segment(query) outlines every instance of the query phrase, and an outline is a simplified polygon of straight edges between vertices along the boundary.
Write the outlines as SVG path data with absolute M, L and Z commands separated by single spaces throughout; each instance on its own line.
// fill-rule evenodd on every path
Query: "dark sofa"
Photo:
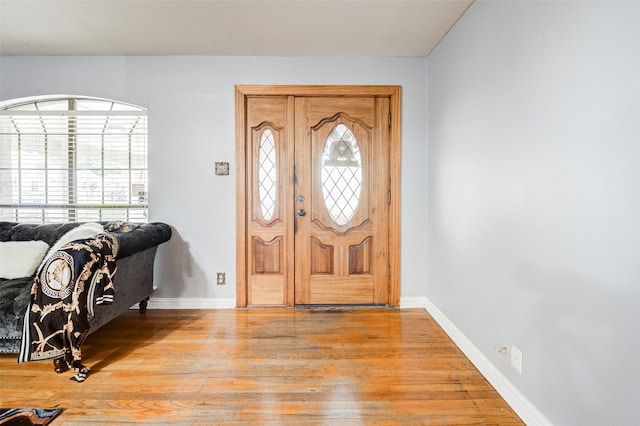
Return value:
M 169 225 L 162 223 L 134 224 L 118 222 L 100 222 L 103 227 L 117 237 L 119 247 L 116 257 L 117 271 L 113 279 L 115 291 L 113 305 L 96 305 L 95 310 L 95 317 L 90 326 L 90 334 L 117 316 L 139 303 L 141 312 L 146 311 L 146 302 L 153 292 L 153 266 L 158 245 L 169 240 L 171 236 L 171 229 Z M 19 353 L 25 311 L 30 299 L 30 292 L 35 275 L 30 277 L 11 279 L 0 279 L 0 353 Z M 10 222 L 0 222 L 0 241 L 44 241 L 52 247 L 61 237 L 82 223 L 47 224 L 41 225 Z

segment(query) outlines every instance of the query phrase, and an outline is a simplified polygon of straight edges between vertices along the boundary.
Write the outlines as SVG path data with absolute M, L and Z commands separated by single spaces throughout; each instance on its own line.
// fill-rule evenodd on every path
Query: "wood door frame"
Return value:
M 388 306 L 399 307 L 400 301 L 400 183 L 401 161 L 401 86 L 337 86 L 235 85 L 236 153 L 236 210 L 237 214 L 236 229 L 236 307 L 247 307 L 247 249 L 246 243 L 247 229 L 246 190 L 247 180 L 252 174 L 247 173 L 246 118 L 246 99 L 252 96 L 269 96 L 358 97 L 388 97 L 390 101 L 389 156 L 389 166 L 391 198 L 389 208 L 389 263 L 390 269 Z M 287 306 L 295 306 L 292 282 L 285 291 Z

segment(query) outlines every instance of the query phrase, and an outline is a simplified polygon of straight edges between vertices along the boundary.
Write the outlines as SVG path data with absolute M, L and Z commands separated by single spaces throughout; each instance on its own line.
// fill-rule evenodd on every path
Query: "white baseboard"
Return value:
M 148 309 L 231 309 L 235 308 L 236 302 L 235 298 L 163 298 L 151 297 L 148 303 Z
M 427 309 L 427 303 L 430 303 L 426 297 L 401 297 L 400 302 L 400 309 L 416 308 L 420 308 Z
M 545 426 L 553 424 L 504 376 L 494 364 L 490 362 L 478 348 L 426 297 L 414 297 L 412 298 L 401 298 L 401 308 L 418 307 L 424 307 L 434 319 L 465 355 L 527 425 L 538 425 Z

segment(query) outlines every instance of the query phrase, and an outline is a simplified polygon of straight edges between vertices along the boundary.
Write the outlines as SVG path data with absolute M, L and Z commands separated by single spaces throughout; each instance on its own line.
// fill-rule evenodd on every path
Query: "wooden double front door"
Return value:
M 397 179 L 392 173 L 399 162 L 399 139 L 394 145 L 395 130 L 399 91 L 398 87 L 342 87 L 238 86 L 237 90 L 238 234 L 237 306 L 270 306 L 320 304 L 370 304 L 397 305 L 399 289 L 397 283 L 397 238 Z

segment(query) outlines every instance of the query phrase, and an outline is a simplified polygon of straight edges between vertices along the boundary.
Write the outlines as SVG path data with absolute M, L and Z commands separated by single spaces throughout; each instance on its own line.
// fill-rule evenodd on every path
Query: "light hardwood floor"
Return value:
M 90 336 L 83 347 L 83 361 L 92 371 L 85 383 L 70 382 L 71 372 L 55 375 L 51 361 L 17 364 L 15 356 L 3 355 L 0 359 L 0 405 L 6 407 L 65 408 L 52 425 L 121 424 L 297 424 L 348 425 L 371 424 L 392 424 L 513 425 L 522 423 L 512 410 L 423 309 L 390 310 L 381 308 L 299 309 L 270 310 L 151 310 L 142 316 L 133 310 L 111 322 Z

